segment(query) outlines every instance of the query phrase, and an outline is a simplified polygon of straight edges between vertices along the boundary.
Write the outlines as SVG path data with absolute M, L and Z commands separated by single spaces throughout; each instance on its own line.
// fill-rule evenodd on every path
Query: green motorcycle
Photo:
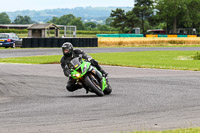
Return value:
M 72 59 L 70 63 L 71 67 L 70 65 L 71 73 L 71 77 L 74 79 L 76 79 L 76 84 L 78 84 L 85 88 L 87 93 L 90 92 L 94 93 L 99 96 L 109 95 L 112 91 L 112 89 L 108 82 L 108 79 L 102 76 L 102 73 L 95 68 L 97 67 L 92 66 L 90 62 L 84 60 L 80 57 L 75 57 L 77 58 Z

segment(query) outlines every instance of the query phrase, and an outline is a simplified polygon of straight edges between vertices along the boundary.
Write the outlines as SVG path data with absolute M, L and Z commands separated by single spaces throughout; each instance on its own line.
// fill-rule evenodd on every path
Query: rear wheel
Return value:
M 93 92 L 97 95 L 99 96 L 103 96 L 104 94 L 104 92 L 102 91 L 100 86 L 96 83 L 95 82 L 91 76 L 92 75 L 87 75 L 89 76 L 86 76 L 84 80 L 85 80 L 85 82 L 86 86 L 90 88 L 92 91 Z

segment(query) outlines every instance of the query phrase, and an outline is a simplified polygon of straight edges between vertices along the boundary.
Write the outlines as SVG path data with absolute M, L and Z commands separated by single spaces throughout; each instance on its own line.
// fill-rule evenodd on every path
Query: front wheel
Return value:
M 104 95 L 103 91 L 102 91 L 100 86 L 95 83 L 96 82 L 91 79 L 93 78 L 90 78 L 91 75 L 87 76 L 86 76 L 84 80 L 87 87 L 89 87 L 95 94 L 99 96 L 103 96 Z
M 108 87 L 106 89 L 105 87 L 104 94 L 107 95 L 111 94 L 112 90 L 111 86 L 108 84 L 107 83 Z

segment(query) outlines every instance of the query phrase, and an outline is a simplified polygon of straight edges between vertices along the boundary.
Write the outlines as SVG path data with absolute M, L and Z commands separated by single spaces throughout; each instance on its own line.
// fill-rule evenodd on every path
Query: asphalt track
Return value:
M 200 47 L 172 47 L 166 48 L 162 47 L 144 48 L 146 47 L 140 48 L 131 47 L 129 48 L 80 48 L 82 49 L 87 53 L 99 53 L 116 52 L 131 52 L 148 51 L 200 51 Z M 15 57 L 31 56 L 42 55 L 58 55 L 62 54 L 61 48 L 43 48 L 41 49 L 16 49 L 4 50 L 0 50 L 0 58 Z
M 143 69 L 123 67 L 103 66 L 105 70 L 109 72 L 110 76 L 110 83 L 113 88 L 113 92 L 110 96 L 98 97 L 91 93 L 89 94 L 85 94 L 84 88 L 72 93 L 65 91 L 66 79 L 63 74 L 59 64 L 51 65 L 33 65 L 11 64 L 0 64 L 0 133 L 117 133 L 129 131 L 143 130 L 162 130 L 179 128 L 200 127 L 200 72 L 168 70 L 150 69 Z

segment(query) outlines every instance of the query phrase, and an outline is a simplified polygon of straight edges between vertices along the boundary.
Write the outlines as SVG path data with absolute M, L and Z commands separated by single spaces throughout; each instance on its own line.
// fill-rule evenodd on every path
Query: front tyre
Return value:
M 106 89 L 105 87 L 104 93 L 105 95 L 109 95 L 112 91 L 112 89 L 110 85 L 108 84 L 107 83 L 108 87 Z
M 93 92 L 98 96 L 103 96 L 104 94 L 104 93 L 101 89 L 101 87 L 96 84 L 92 79 L 90 76 L 92 75 L 89 75 L 84 77 L 86 78 L 84 79 L 86 86 L 90 88 L 92 91 Z

